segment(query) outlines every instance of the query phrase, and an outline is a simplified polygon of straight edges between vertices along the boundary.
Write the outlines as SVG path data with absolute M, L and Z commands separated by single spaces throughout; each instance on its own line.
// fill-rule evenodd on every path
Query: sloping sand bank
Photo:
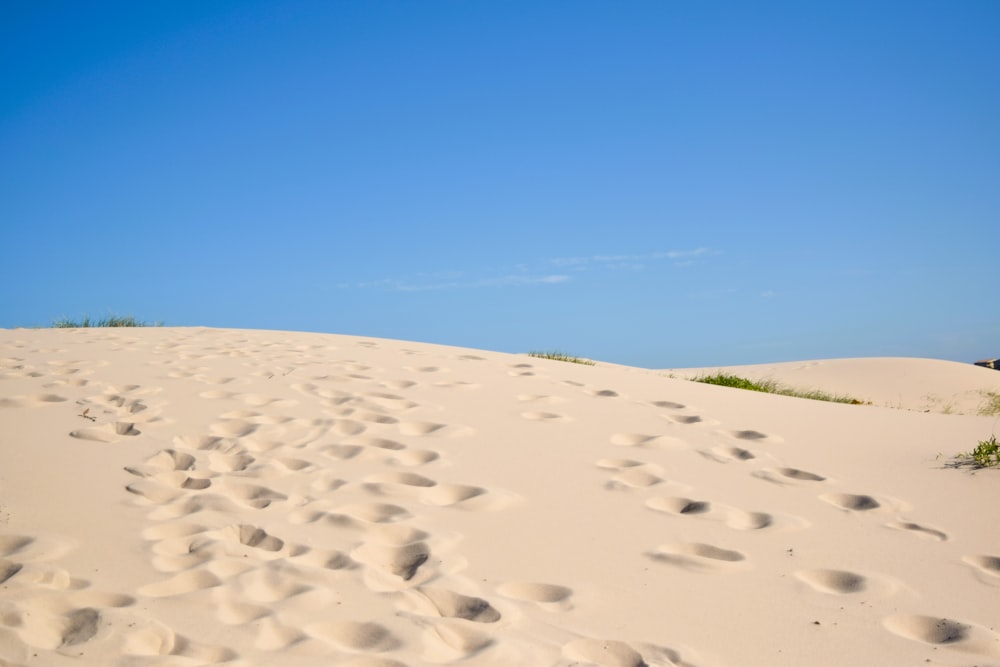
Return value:
M 996 418 L 886 409 L 874 397 L 905 392 L 859 361 L 847 390 L 877 404 L 848 406 L 714 387 L 650 372 L 389 340 L 283 332 L 161 328 L 153 329 L 0 331 L 0 665 L 249 665 L 394 667 L 438 664 L 600 666 L 1000 665 L 1000 472 L 948 465 L 998 427 Z
M 771 380 L 784 387 L 805 391 L 818 390 L 837 396 L 850 396 L 877 406 L 951 414 L 979 414 L 990 411 L 1000 393 L 1000 372 L 970 364 L 935 359 L 886 357 L 820 360 L 665 371 L 679 377 L 690 378 L 722 372 L 754 380 Z

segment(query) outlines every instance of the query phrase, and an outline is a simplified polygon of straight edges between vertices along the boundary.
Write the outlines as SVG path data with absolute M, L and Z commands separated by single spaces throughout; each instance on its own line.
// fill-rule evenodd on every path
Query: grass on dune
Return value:
M 959 458 L 971 459 L 976 467 L 991 467 L 1000 466 L 1000 444 L 994 434 L 988 439 L 979 441 L 978 445 L 972 452 L 961 454 Z
M 533 351 L 528 352 L 528 356 L 538 358 L 548 359 L 562 361 L 584 365 L 595 365 L 597 364 L 593 361 L 555 351 Z
M 845 395 L 837 395 L 818 390 L 801 390 L 784 386 L 772 380 L 753 380 L 720 371 L 712 375 L 703 375 L 692 378 L 693 381 L 728 387 L 807 399 L 856 405 L 866 404 L 865 402 L 853 397 Z
M 980 393 L 984 399 L 978 409 L 978 414 L 985 416 L 993 416 L 1000 415 L 1000 392 L 990 391 L 981 391 Z
M 85 315 L 82 319 L 76 320 L 65 318 L 61 318 L 52 322 L 52 328 L 90 328 L 113 327 L 133 327 L 162 326 L 162 322 L 151 323 L 138 320 L 132 315 L 122 316 L 116 315 L 112 315 L 105 317 L 92 319 L 89 315 Z

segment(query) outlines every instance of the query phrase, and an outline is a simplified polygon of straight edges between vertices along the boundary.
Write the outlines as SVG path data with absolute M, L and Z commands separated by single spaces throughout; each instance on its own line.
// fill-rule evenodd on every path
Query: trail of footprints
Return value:
M 636 458 L 610 457 L 596 461 L 596 466 L 609 472 L 606 488 L 613 490 L 647 491 L 661 487 L 688 492 L 671 495 L 649 495 L 643 503 L 647 509 L 685 520 L 717 520 L 734 530 L 809 529 L 809 522 L 801 518 L 736 508 L 694 496 L 690 487 L 664 474 L 663 467 Z M 836 491 L 836 484 L 821 474 L 786 466 L 761 466 L 749 471 L 755 478 L 778 485 L 813 485 L 826 491 L 817 494 L 817 500 L 845 512 L 861 515 L 893 515 L 883 524 L 886 528 L 908 532 L 918 538 L 943 542 L 949 539 L 945 532 L 901 517 L 910 508 L 900 500 L 867 494 Z M 894 614 L 884 619 L 883 626 L 895 635 L 932 645 L 966 645 L 971 650 L 989 651 L 1000 639 L 996 632 L 974 624 L 943 618 L 918 615 Z M 652 560 L 696 573 L 731 573 L 749 569 L 750 554 L 715 544 L 677 542 L 657 546 L 646 555 Z M 798 569 L 793 572 L 795 578 L 816 592 L 831 595 L 891 596 L 899 586 L 890 576 L 833 569 Z M 709 460 L 725 464 L 752 464 L 758 457 L 753 450 L 758 443 L 781 442 L 780 437 L 751 430 L 719 431 L 727 439 L 742 441 L 745 445 L 723 444 L 698 452 Z M 1000 556 L 978 555 L 962 559 L 982 582 L 995 586 L 1000 585 Z M 617 433 L 610 437 L 610 445 L 638 450 L 664 448 L 665 436 L 653 434 Z M 670 422 L 686 425 L 704 423 L 700 417 L 688 414 L 681 419 L 671 418 Z M 684 405 L 669 401 L 659 401 L 651 404 L 659 409 L 686 410 Z
M 224 412 L 205 434 L 173 436 L 171 445 L 125 468 L 135 478 L 126 488 L 155 523 L 143 533 L 160 578 L 136 591 L 141 598 L 154 601 L 184 594 L 201 595 L 217 622 L 249 634 L 256 650 L 289 658 L 338 658 L 369 667 L 405 665 L 385 655 L 407 644 L 423 646 L 424 659 L 434 662 L 466 661 L 495 644 L 498 631 L 511 628 L 522 608 L 556 615 L 574 608 L 573 590 L 555 583 L 506 582 L 485 593 L 459 575 L 464 566 L 456 536 L 429 533 L 420 522 L 414 504 L 456 511 L 501 511 L 513 499 L 502 491 L 459 482 L 440 482 L 428 468 L 443 457 L 422 442 L 475 435 L 471 427 L 406 418 L 419 405 L 405 393 L 428 378 L 440 389 L 473 390 L 478 385 L 448 377 L 447 369 L 426 363 L 408 366 L 409 378 L 376 380 L 385 373 L 357 362 L 328 363 L 321 345 L 267 350 L 270 367 L 254 367 L 255 350 L 238 337 L 215 346 L 188 348 L 178 341 L 159 345 L 167 377 L 204 384 L 200 398 L 244 405 Z M 23 663 L 34 648 L 70 653 L 105 636 L 109 625 L 127 628 L 113 637 L 123 664 L 174 664 L 159 661 L 173 657 L 185 664 L 214 664 L 240 658 L 229 648 L 196 641 L 137 609 L 134 596 L 96 591 L 55 564 L 73 546 L 37 536 L 0 534 L 0 584 L 8 595 L 0 604 L 0 662 Z M 641 494 L 643 508 L 675 521 L 718 521 L 733 531 L 802 530 L 810 526 L 803 518 L 716 502 L 675 478 L 647 454 L 691 451 L 682 436 L 620 432 L 609 436 L 609 455 L 596 461 L 609 491 Z M 36 393 L 2 398 L 0 408 L 45 408 L 66 403 L 71 392 L 98 390 L 75 403 L 86 424 L 68 434 L 83 444 L 114 444 L 170 424 L 154 393 L 136 385 L 104 387 L 91 381 L 86 363 L 62 362 L 41 370 L 19 353 L 0 359 L 0 377 L 32 378 L 44 383 Z M 719 444 L 696 453 L 719 464 L 743 466 L 758 480 L 780 486 L 817 487 L 817 501 L 858 516 L 890 517 L 885 526 L 928 540 L 947 541 L 945 532 L 900 517 L 905 508 L 897 500 L 844 490 L 820 473 L 779 465 L 759 465 L 758 449 L 782 439 L 753 430 L 719 431 Z M 580 636 L 566 630 L 560 658 L 610 667 L 691 664 L 668 647 Z M 648 560 L 695 574 L 736 575 L 753 569 L 753 554 L 719 544 L 677 541 L 651 546 Z M 205 355 L 224 355 L 247 362 L 261 378 L 286 377 L 297 392 L 322 407 L 324 417 L 309 419 L 282 415 L 295 401 L 239 391 L 237 376 L 213 375 L 195 363 Z M 974 624 L 929 616 L 896 614 L 884 619 L 884 628 L 898 636 L 932 645 L 980 645 L 994 639 L 993 633 Z M 794 570 L 794 578 L 815 592 L 828 595 L 891 594 L 891 579 L 876 574 L 814 568 Z M 526 420 L 556 424 L 567 420 L 562 397 L 526 392 L 515 397 Z M 682 404 L 666 400 L 650 402 L 673 432 L 719 425 Z M 968 555 L 963 562 L 983 583 L 1000 587 L 1000 555 Z M 372 620 L 359 619 L 341 603 L 372 597 L 386 608 Z M 570 383 L 594 400 L 630 400 L 614 390 Z M 511 365 L 511 377 L 538 378 L 532 363 Z M 233 523 L 228 513 L 249 508 L 259 520 Z M 322 374 L 310 373 L 309 354 L 324 368 Z

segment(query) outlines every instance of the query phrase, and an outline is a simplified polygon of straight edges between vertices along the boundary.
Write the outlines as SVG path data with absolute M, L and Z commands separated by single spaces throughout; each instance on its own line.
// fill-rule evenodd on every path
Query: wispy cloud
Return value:
M 677 250 L 635 254 L 595 255 L 579 257 L 564 257 L 550 259 L 549 263 L 556 266 L 577 270 L 582 270 L 592 267 L 597 267 L 609 269 L 642 269 L 649 263 L 667 260 L 676 265 L 683 265 L 690 264 L 698 258 L 710 253 L 708 248 L 701 247 L 691 250 Z
M 420 275 L 404 278 L 391 278 L 353 283 L 343 283 L 337 286 L 344 288 L 377 289 L 387 291 L 419 292 L 436 290 L 493 288 L 513 286 L 554 285 L 570 281 L 572 277 L 562 274 L 537 274 L 514 273 L 510 274 L 479 278 L 460 275 L 447 278 Z
M 655 252 L 639 254 L 595 255 L 580 257 L 566 257 L 543 260 L 534 265 L 520 264 L 496 271 L 492 276 L 488 271 L 473 275 L 460 271 L 424 273 L 374 280 L 342 283 L 337 286 L 342 289 L 370 289 L 388 291 L 418 292 L 423 291 L 540 286 L 565 284 L 573 280 L 573 274 L 592 269 L 619 271 L 623 270 L 642 271 L 650 264 L 667 261 L 676 266 L 683 266 L 710 252 L 706 247 L 692 250 Z

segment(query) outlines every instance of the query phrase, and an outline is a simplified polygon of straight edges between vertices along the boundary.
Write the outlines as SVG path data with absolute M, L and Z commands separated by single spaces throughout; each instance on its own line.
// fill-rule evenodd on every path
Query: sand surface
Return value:
M 665 370 L 677 377 L 690 378 L 721 372 L 755 380 L 771 380 L 784 387 L 802 391 L 819 390 L 835 396 L 848 396 L 873 405 L 900 409 L 953 414 L 981 414 L 990 412 L 1000 393 L 1000 371 L 951 361 L 916 358 L 853 358 L 690 369 Z
M 0 665 L 249 665 L 390 667 L 444 664 L 562 666 L 1000 665 L 1000 471 L 955 467 L 953 456 L 1000 429 L 997 417 L 930 412 L 910 403 L 912 391 L 949 397 L 998 386 L 1000 373 L 973 367 L 974 381 L 946 361 L 892 359 L 893 374 L 877 359 L 801 363 L 819 389 L 823 370 L 836 369 L 845 390 L 874 405 L 841 405 L 709 386 L 655 372 L 605 365 L 590 366 L 434 345 L 333 335 L 185 328 L 0 331 Z

